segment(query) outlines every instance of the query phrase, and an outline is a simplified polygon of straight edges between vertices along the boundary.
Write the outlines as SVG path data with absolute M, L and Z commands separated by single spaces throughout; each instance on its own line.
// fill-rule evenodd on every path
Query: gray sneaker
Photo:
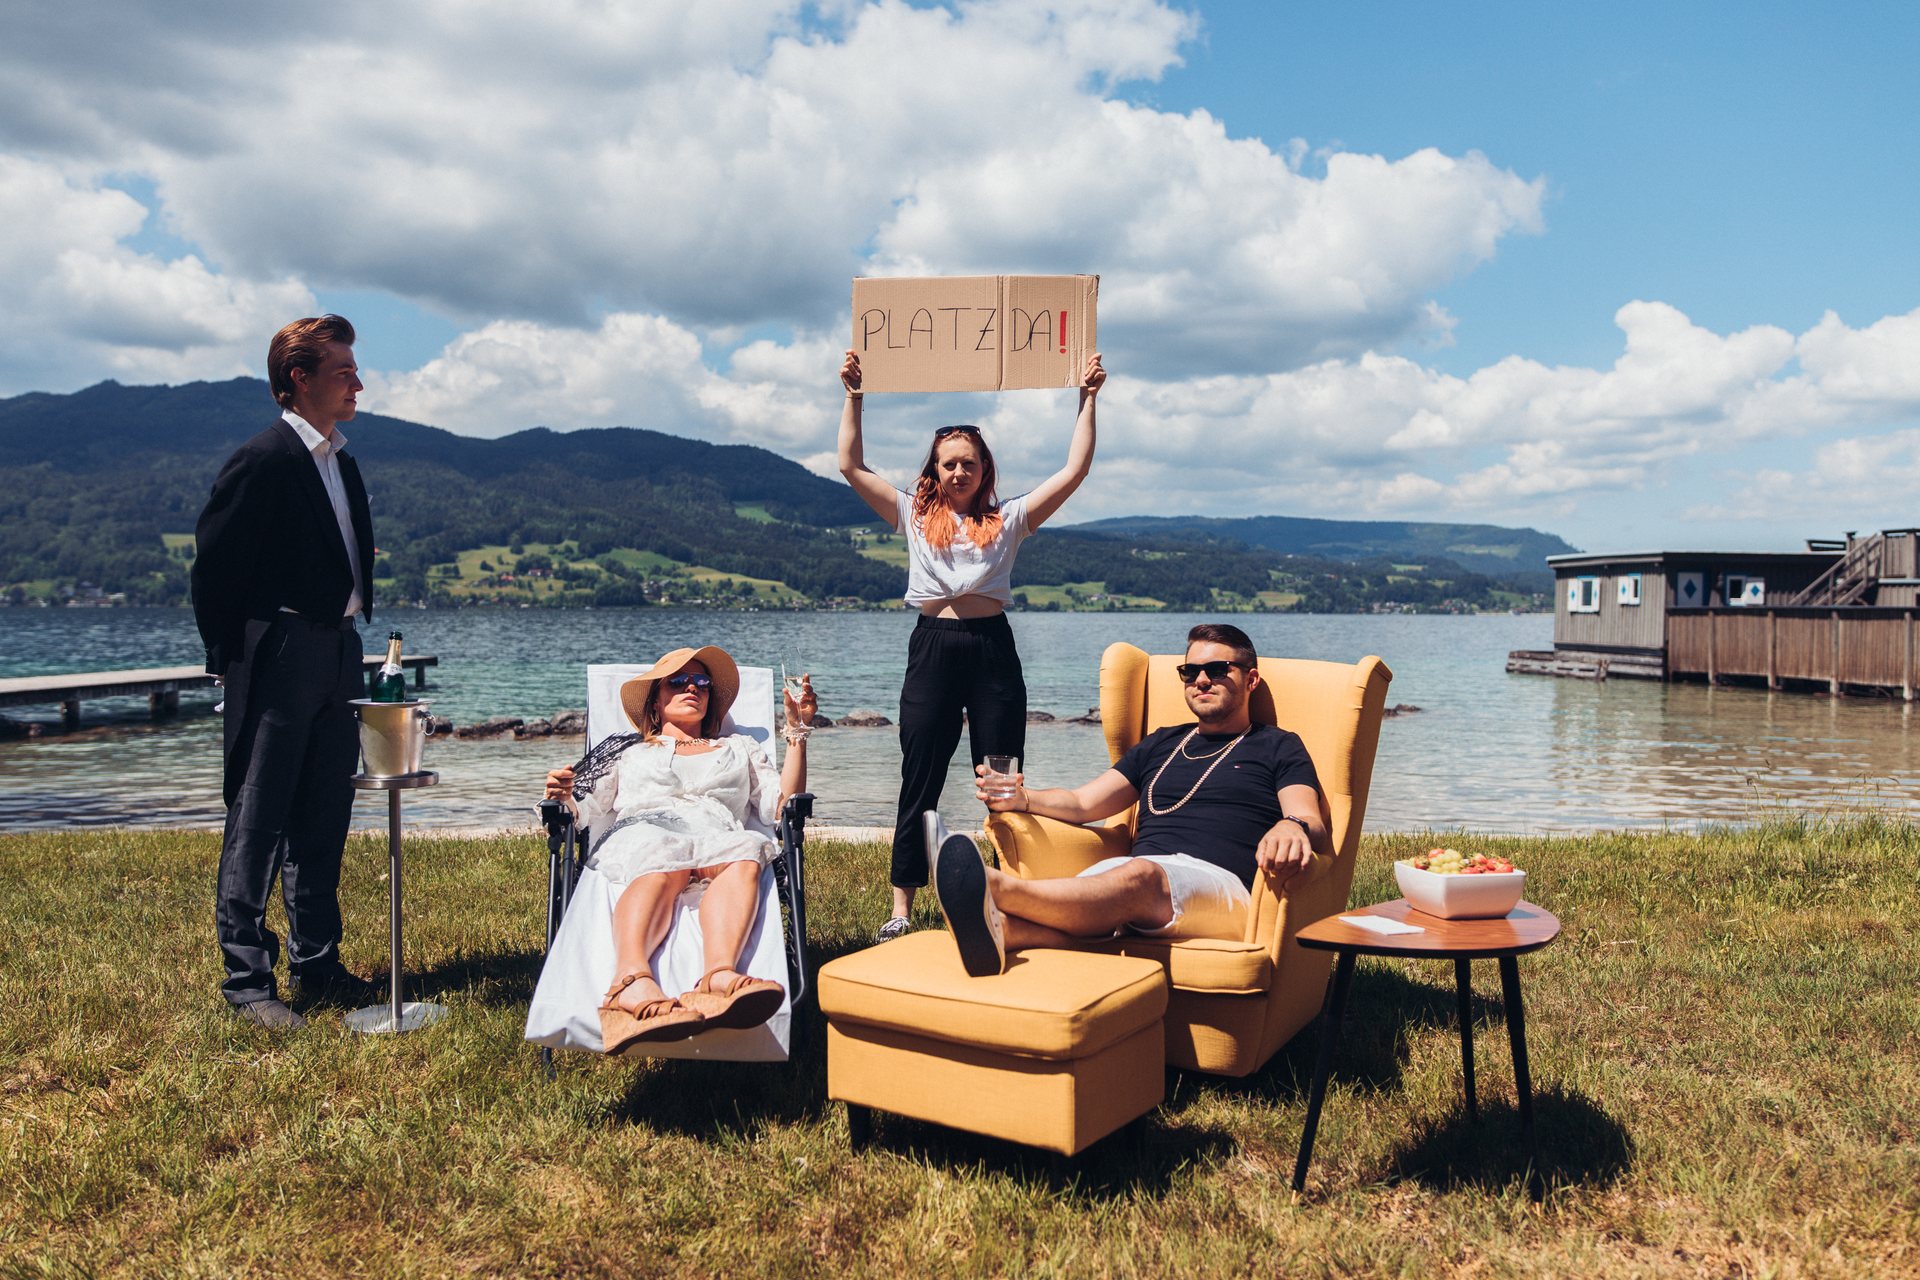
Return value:
M 235 1012 L 240 1018 L 256 1026 L 271 1030 L 290 1030 L 297 1029 L 304 1025 L 304 1019 L 278 998 L 269 998 L 235 1006 Z
M 875 941 L 882 943 L 904 936 L 913 929 L 909 918 L 898 916 L 890 918 L 881 925 L 875 934 Z

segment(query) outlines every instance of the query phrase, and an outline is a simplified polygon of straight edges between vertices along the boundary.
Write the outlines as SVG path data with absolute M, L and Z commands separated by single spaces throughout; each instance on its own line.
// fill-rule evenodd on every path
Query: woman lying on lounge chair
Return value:
M 749 1028 L 763 1023 L 781 1007 L 785 993 L 778 983 L 745 975 L 735 969 L 758 913 L 760 869 L 778 852 L 770 830 L 786 797 L 806 789 L 806 738 L 819 702 L 804 676 L 800 697 L 785 692 L 785 762 L 779 775 L 764 749 L 743 733 L 719 736 L 720 725 L 740 686 L 737 666 L 724 649 L 676 649 L 620 688 L 623 708 L 638 733 L 611 735 L 576 765 L 548 773 L 546 795 L 567 801 L 592 838 L 590 861 L 607 879 L 618 898 L 612 914 L 618 974 L 599 1009 L 605 1053 L 614 1054 L 637 1042 L 679 1040 L 711 1028 Z M 707 971 L 699 983 L 676 999 L 663 992 L 650 969 L 650 958 L 665 938 L 675 901 L 693 878 L 708 882 L 698 907 Z

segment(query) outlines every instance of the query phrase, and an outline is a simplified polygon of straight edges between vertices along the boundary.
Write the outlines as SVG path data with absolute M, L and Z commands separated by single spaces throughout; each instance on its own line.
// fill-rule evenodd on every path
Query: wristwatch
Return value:
M 1307 819 L 1296 815 L 1288 814 L 1283 814 L 1282 820 L 1296 822 L 1310 837 L 1312 833 L 1312 829 Z

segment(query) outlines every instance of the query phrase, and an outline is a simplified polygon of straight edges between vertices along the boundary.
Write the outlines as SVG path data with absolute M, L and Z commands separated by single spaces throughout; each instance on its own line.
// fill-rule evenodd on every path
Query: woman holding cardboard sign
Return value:
M 909 578 L 905 599 L 922 613 L 912 635 L 901 697 L 902 780 L 891 863 L 892 914 L 877 932 L 881 942 L 905 933 L 915 891 L 927 883 L 928 855 L 921 831 L 921 814 L 936 808 L 965 715 L 973 760 L 977 766 L 988 754 L 1024 755 L 1027 690 L 1005 607 L 1011 603 L 1010 577 L 1018 546 L 1072 495 L 1090 471 L 1096 440 L 1095 402 L 1107 376 L 1098 353 L 1089 357 L 1083 375 L 1076 421 L 1065 466 L 1027 494 L 999 502 L 994 459 L 977 426 L 943 426 L 936 431 L 912 492 L 902 492 L 868 468 L 863 455 L 861 370 L 857 354 L 848 350 L 839 374 L 846 390 L 838 444 L 839 468 L 857 494 L 908 542 Z

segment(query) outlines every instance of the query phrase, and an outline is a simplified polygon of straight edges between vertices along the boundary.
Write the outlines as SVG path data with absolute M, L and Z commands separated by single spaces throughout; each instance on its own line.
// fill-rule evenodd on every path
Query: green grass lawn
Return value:
M 803 1005 L 791 1065 L 618 1064 L 571 1054 L 549 1082 L 520 1033 L 541 950 L 544 847 L 534 836 L 411 841 L 407 865 L 409 995 L 447 1004 L 448 1021 L 404 1038 L 355 1038 L 322 1009 L 301 1032 L 279 1038 L 240 1024 L 219 1004 L 210 907 L 218 840 L 213 834 L 98 831 L 0 836 L 0 896 L 9 931 L 0 993 L 0 1275 L 780 1275 L 1885 1276 L 1920 1272 L 1920 1160 L 1913 1101 L 1920 1093 L 1920 998 L 1911 928 L 1920 917 L 1920 833 L 1873 819 L 1732 833 L 1449 841 L 1506 852 L 1530 873 L 1530 896 L 1562 916 L 1561 941 L 1521 961 L 1546 1194 L 1526 1195 L 1496 973 L 1476 966 L 1481 1122 L 1464 1118 L 1449 966 L 1362 960 L 1305 1197 L 1287 1192 L 1316 1038 L 1307 1031 L 1251 1080 L 1169 1073 L 1164 1106 L 1062 1171 L 1035 1152 L 883 1116 L 871 1150 L 850 1154 L 843 1108 L 827 1102 L 819 1015 Z M 883 847 L 815 842 L 810 852 L 812 946 L 820 959 L 863 945 L 885 902 Z M 385 840 L 357 837 L 348 847 L 343 889 L 350 962 L 364 974 L 385 970 Z M 1430 841 L 1390 836 L 1366 842 L 1353 899 L 1393 897 L 1390 863 Z

